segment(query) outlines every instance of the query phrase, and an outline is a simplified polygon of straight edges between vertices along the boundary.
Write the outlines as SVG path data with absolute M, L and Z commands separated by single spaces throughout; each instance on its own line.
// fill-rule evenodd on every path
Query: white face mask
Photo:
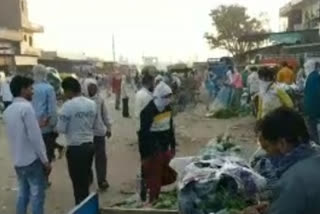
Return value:
M 155 99 L 155 102 L 156 106 L 160 112 L 164 111 L 164 109 L 170 105 L 172 101 L 172 99 L 170 98 L 161 98 L 159 99 Z

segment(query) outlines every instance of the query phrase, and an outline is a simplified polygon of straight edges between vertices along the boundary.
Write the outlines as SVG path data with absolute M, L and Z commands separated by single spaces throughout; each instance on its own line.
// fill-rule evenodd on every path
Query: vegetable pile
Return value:
M 212 118 L 221 119 L 228 119 L 238 117 L 243 117 L 247 116 L 251 114 L 251 112 L 250 108 L 246 107 L 242 107 L 238 109 L 226 108 L 228 109 L 222 109 L 216 112 L 212 115 Z
M 185 168 L 185 172 L 182 179 L 179 183 L 179 203 L 180 213 L 187 214 L 227 213 L 228 214 L 243 210 L 246 206 L 257 204 L 257 197 L 260 192 L 265 186 L 265 179 L 256 173 L 250 168 L 248 163 L 237 155 L 240 150 L 235 141 L 232 137 L 225 135 L 217 138 L 213 140 L 201 151 L 200 156 Z
M 159 199 L 153 203 L 153 207 L 157 209 L 175 210 L 178 210 L 178 205 L 177 190 L 173 190 L 173 191 L 162 193 L 160 195 Z

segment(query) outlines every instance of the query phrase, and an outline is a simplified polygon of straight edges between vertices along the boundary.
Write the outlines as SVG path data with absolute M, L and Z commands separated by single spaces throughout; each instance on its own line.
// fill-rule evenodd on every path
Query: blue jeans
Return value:
M 16 208 L 16 214 L 26 214 L 29 201 L 31 201 L 32 209 L 32 214 L 44 214 L 45 189 L 46 185 L 46 178 L 43 166 L 41 162 L 38 160 L 27 166 L 23 167 L 16 167 L 15 169 L 17 174 L 18 180 L 18 187 L 19 187 L 17 203 Z

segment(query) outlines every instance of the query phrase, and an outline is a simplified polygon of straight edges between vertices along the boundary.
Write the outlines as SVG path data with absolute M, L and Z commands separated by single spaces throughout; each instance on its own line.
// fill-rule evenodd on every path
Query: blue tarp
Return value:
M 210 96 L 211 102 L 210 109 L 210 113 L 213 113 L 222 109 L 228 108 L 229 105 L 231 100 L 232 93 L 232 89 L 227 85 L 225 83 L 227 79 L 227 74 L 230 65 L 224 62 L 214 62 L 209 64 L 209 76 L 206 82 L 206 88 Z
M 99 212 L 99 205 L 98 194 L 96 193 L 91 195 L 79 205 L 76 207 L 71 211 L 67 214 L 98 214 Z

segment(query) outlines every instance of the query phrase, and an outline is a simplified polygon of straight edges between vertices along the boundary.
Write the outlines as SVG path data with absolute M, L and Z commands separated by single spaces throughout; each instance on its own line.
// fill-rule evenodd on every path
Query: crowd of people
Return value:
M 95 161 L 96 178 L 100 191 L 105 191 L 110 187 L 107 178 L 107 163 L 106 142 L 112 135 L 110 114 L 108 110 L 105 98 L 102 94 L 96 77 L 93 72 L 88 72 L 86 78 L 78 79 L 70 76 L 63 79 L 61 86 L 63 90 L 63 103 L 60 107 L 55 88 L 47 81 L 48 69 L 42 65 L 35 65 L 32 71 L 33 78 L 18 74 L 7 77 L 1 85 L 2 98 L 5 103 L 3 118 L 19 186 L 17 205 L 17 214 L 26 214 L 30 200 L 33 214 L 44 214 L 45 190 L 51 186 L 50 177 L 53 162 L 58 151 L 60 159 L 65 152 L 67 163 L 67 167 L 72 184 L 75 202 L 76 205 L 80 204 L 89 194 L 94 175 L 92 168 Z M 120 110 L 120 102 L 122 98 L 123 117 L 130 118 L 129 101 L 134 88 L 137 92 L 135 102 L 135 117 L 137 121 L 137 136 L 141 158 L 141 174 L 144 187 L 141 191 L 146 204 L 150 204 L 159 197 L 161 186 L 173 183 L 176 179 L 176 173 L 169 167 L 169 163 L 175 154 L 175 139 L 172 110 L 170 106 L 173 91 L 163 80 L 156 85 L 153 77 L 146 69 L 143 76 L 139 78 L 140 88 L 133 86 L 129 75 L 122 75 L 117 71 L 112 79 L 111 86 L 116 99 L 115 106 L 116 110 Z M 66 136 L 66 148 L 57 142 L 60 133 Z
M 99 79 L 90 70 L 84 78 L 67 77 L 62 80 L 63 98 L 62 106 L 58 104 L 57 91 L 47 80 L 48 68 L 42 65 L 35 65 L 32 71 L 33 79 L 20 75 L 9 75 L 1 85 L 1 93 L 5 108 L 3 118 L 18 182 L 17 214 L 26 214 L 30 200 L 33 214 L 44 214 L 45 189 L 51 187 L 50 176 L 53 162 L 56 158 L 56 152 L 61 158 L 65 152 L 67 168 L 72 184 L 75 204 L 79 204 L 89 195 L 95 174 L 100 191 L 106 191 L 109 187 L 107 176 L 107 141 L 112 135 L 112 127 L 110 115 Z M 319 144 L 320 110 L 320 63 L 313 62 L 312 71 L 305 75 L 296 75 L 285 62 L 277 73 L 275 68 L 254 66 L 242 73 L 230 66 L 219 92 L 209 96 L 216 98 L 220 96 L 234 108 L 240 107 L 244 88 L 248 88 L 248 96 L 246 102 L 252 103 L 253 112 L 258 121 L 256 131 L 261 148 L 274 165 L 275 173 L 279 181 L 275 188 L 278 194 L 271 199 L 271 203 L 245 209 L 244 214 L 259 214 L 268 209 L 270 214 L 302 213 L 319 214 L 320 210 L 319 204 L 312 202 L 320 198 L 320 190 L 315 188 L 320 175 L 313 169 L 320 166 L 319 151 L 311 142 Z M 140 196 L 147 208 L 160 197 L 161 187 L 175 182 L 178 174 L 168 165 L 176 153 L 176 143 L 174 119 L 174 105 L 177 99 L 186 99 L 182 95 L 191 91 L 196 94 L 203 82 L 193 71 L 185 75 L 154 73 L 146 68 L 134 78 L 127 73 L 115 72 L 105 88 L 112 88 L 115 98 L 115 110 L 121 110 L 124 118 L 135 117 L 137 137 L 141 162 L 140 175 L 141 173 Z M 302 88 L 304 96 L 303 112 L 296 112 L 293 99 L 280 84 L 291 85 L 303 81 Z M 62 146 L 56 141 L 60 133 L 66 137 L 66 145 Z M 130 98 L 135 94 L 134 111 L 130 111 Z M 213 88 L 206 78 L 203 83 L 209 88 Z M 96 173 L 93 172 L 93 161 L 95 166 Z
M 319 76 L 320 68 L 320 63 L 316 61 L 310 61 L 306 65 L 302 65 L 299 71 L 296 75 L 295 73 L 286 62 L 282 63 L 281 69 L 277 71 L 277 69 L 268 67 L 263 67 L 259 68 L 255 67 L 251 67 L 251 73 L 248 77 L 247 85 L 248 85 L 253 111 L 257 117 L 258 120 L 261 119 L 270 112 L 280 107 L 286 107 L 295 109 L 304 115 L 312 140 L 319 145 L 319 130 L 318 126 L 319 122 L 320 106 L 318 101 L 320 98 L 319 86 L 320 82 Z
M 56 150 L 58 150 L 60 158 L 66 152 L 67 166 L 74 192 L 75 204 L 80 204 L 89 194 L 89 189 L 93 181 L 92 163 L 94 159 L 98 186 L 101 191 L 107 190 L 109 186 L 107 176 L 106 138 L 111 138 L 111 121 L 105 101 L 99 94 L 99 88 L 91 73 L 82 86 L 76 78 L 70 77 L 65 78 L 61 85 L 64 92 L 64 102 L 59 111 L 55 88 L 47 81 L 48 69 L 42 65 L 35 65 L 32 71 L 34 79 L 21 75 L 14 75 L 2 85 L 2 93 L 11 95 L 12 97 L 3 114 L 3 118 L 18 180 L 18 187 L 17 214 L 26 214 L 29 201 L 31 202 L 33 214 L 44 214 L 45 191 L 51 184 L 49 179 L 53 162 L 56 158 Z M 64 134 L 66 138 L 66 149 L 56 142 L 59 134 Z

